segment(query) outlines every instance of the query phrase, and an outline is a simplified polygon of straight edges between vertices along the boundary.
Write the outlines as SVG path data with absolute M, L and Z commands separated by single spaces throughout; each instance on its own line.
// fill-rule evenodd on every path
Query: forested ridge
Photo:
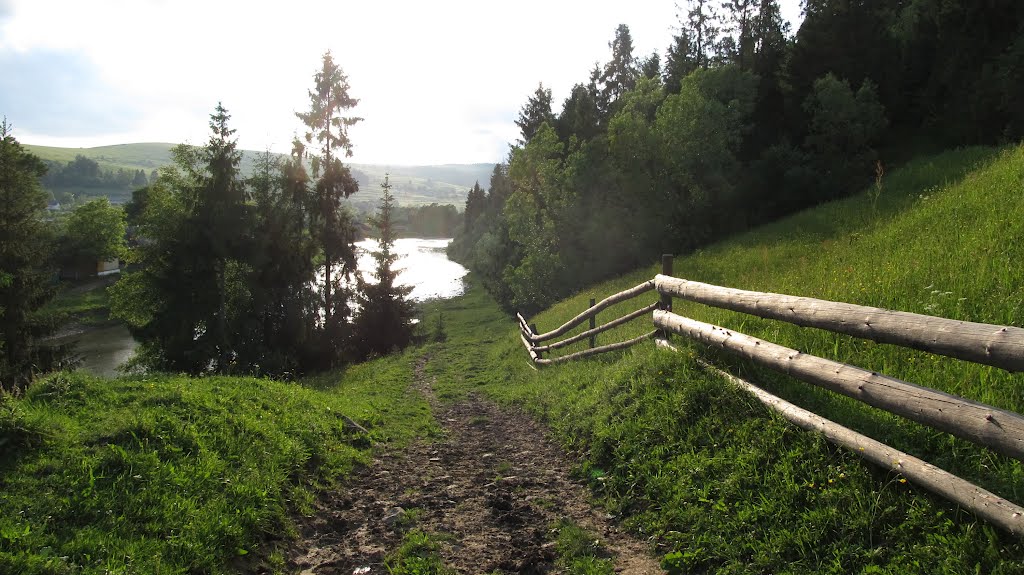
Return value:
M 723 236 L 853 192 L 875 182 L 874 194 L 883 193 L 885 172 L 918 153 L 962 145 L 1013 142 L 1024 136 L 1024 110 L 1014 104 L 1024 97 L 1024 4 L 1008 0 L 981 3 L 951 0 L 880 1 L 806 0 L 800 29 L 792 32 L 781 17 L 777 0 L 691 0 L 679 6 L 677 31 L 662 57 L 635 55 L 629 27 L 621 25 L 615 30 L 609 62 L 597 64 L 555 111 L 551 91 L 541 84 L 523 106 L 517 121 L 522 136 L 504 162 L 495 167 L 487 190 L 474 186 L 467 198 L 463 230 L 450 247 L 450 255 L 474 270 L 504 308 L 539 310 L 577 288 L 648 262 L 660 252 L 686 253 Z

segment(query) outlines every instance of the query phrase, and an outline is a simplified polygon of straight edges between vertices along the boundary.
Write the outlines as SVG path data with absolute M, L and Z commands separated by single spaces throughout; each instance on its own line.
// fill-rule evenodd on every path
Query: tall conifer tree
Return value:
M 314 89 L 309 90 L 310 108 L 308 112 L 295 114 L 309 128 L 305 135 L 306 142 L 319 144 L 319 152 L 310 154 L 315 190 L 315 205 L 311 231 L 321 247 L 324 257 L 323 299 L 324 303 L 324 324 L 328 354 L 340 353 L 344 338 L 344 326 L 349 314 L 347 291 L 338 277 L 334 275 L 335 267 L 340 265 L 342 276 L 348 278 L 355 270 L 354 230 L 350 215 L 343 208 L 341 200 L 358 191 L 358 183 L 349 170 L 341 161 L 340 156 L 351 157 L 352 146 L 347 129 L 362 119 L 344 115 L 346 111 L 356 106 L 358 101 L 349 95 L 349 85 L 347 77 L 329 52 L 323 55 L 321 70 L 314 75 Z
M 374 274 L 378 280 L 375 284 L 360 280 L 360 310 L 356 321 L 358 346 L 362 355 L 381 354 L 408 346 L 412 337 L 412 322 L 415 312 L 412 302 L 407 299 L 412 287 L 396 285 L 399 270 L 394 267 L 399 257 L 393 249 L 397 236 L 393 220 L 394 199 L 387 175 L 382 185 L 383 196 L 376 216 L 371 220 L 378 234 L 378 249 L 371 253 L 376 263 Z

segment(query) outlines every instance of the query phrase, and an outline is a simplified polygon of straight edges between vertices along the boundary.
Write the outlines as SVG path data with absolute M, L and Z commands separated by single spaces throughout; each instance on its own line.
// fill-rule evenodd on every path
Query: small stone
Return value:
M 393 529 L 401 520 L 404 516 L 405 510 L 401 507 L 392 507 L 386 510 L 383 517 L 383 521 L 386 526 Z

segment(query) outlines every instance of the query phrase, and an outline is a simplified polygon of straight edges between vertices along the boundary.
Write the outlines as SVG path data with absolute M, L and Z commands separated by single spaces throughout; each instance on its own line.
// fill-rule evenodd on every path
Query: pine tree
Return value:
M 343 277 L 350 278 L 356 267 L 353 224 L 349 213 L 342 207 L 341 200 L 358 191 L 358 183 L 338 156 L 352 156 L 352 146 L 347 129 L 362 119 L 342 114 L 357 105 L 359 101 L 349 96 L 349 85 L 347 77 L 328 52 L 323 57 L 321 70 L 314 75 L 314 89 L 309 91 L 310 111 L 295 114 L 309 128 L 304 137 L 308 143 L 319 142 L 319 153 L 310 155 L 315 185 L 315 208 L 311 219 L 312 233 L 324 255 L 323 303 L 326 352 L 329 363 L 334 363 L 344 343 L 344 327 L 349 315 L 348 296 L 338 277 L 333 275 L 338 265 Z
M 227 281 L 231 260 L 240 259 L 245 233 L 245 194 L 239 170 L 242 154 L 237 149 L 236 141 L 230 139 L 236 131 L 227 127 L 230 116 L 219 102 L 209 124 L 212 133 L 209 141 L 202 154 L 206 166 L 197 213 L 200 225 L 208 240 L 207 246 L 213 261 L 217 293 L 216 332 L 212 337 L 218 352 L 218 371 L 223 372 L 227 371 L 232 346 L 228 332 L 227 293 Z
M 650 56 L 642 61 L 640 67 L 640 75 L 645 78 L 652 79 L 660 79 L 661 73 L 661 62 L 660 57 L 657 51 L 653 51 Z
M 612 58 L 605 66 L 602 77 L 604 101 L 610 104 L 614 102 L 623 94 L 631 90 L 635 87 L 639 72 L 637 63 L 633 53 L 633 45 L 629 28 L 625 24 L 621 24 L 616 28 L 615 37 L 608 47 L 612 49 Z
M 464 233 L 472 233 L 473 228 L 476 221 L 482 214 L 485 208 L 486 200 L 485 193 L 477 181 L 467 195 L 464 213 Z
M 673 43 L 668 47 L 663 79 L 667 94 L 673 94 L 679 93 L 683 79 L 698 67 L 688 29 L 684 28 L 673 39 Z
M 371 220 L 378 233 L 378 249 L 371 253 L 376 263 L 375 269 L 376 283 L 367 283 L 360 278 L 360 310 L 356 320 L 357 344 L 363 356 L 387 353 L 394 349 L 401 349 L 412 341 L 412 320 L 415 314 L 415 306 L 407 298 L 413 287 L 395 285 L 399 271 L 394 266 L 399 257 L 394 251 L 396 233 L 393 224 L 394 201 L 387 174 L 382 184 L 383 196 L 376 216 Z
M 48 196 L 42 189 L 39 180 L 47 170 L 42 161 L 24 149 L 11 134 L 11 127 L 5 119 L 0 124 L 0 323 L 0 392 L 22 390 L 32 379 L 34 374 L 55 367 L 61 359 L 60 351 L 39 345 L 39 339 L 55 331 L 57 318 L 41 313 L 40 309 L 55 293 L 52 285 L 53 269 L 51 265 L 55 237 L 51 227 L 44 219 Z
M 544 122 L 552 123 L 554 118 L 551 106 L 552 97 L 551 90 L 545 88 L 541 82 L 534 93 L 520 111 L 519 116 L 515 123 L 520 128 L 522 136 L 520 144 L 524 145 L 529 142 Z

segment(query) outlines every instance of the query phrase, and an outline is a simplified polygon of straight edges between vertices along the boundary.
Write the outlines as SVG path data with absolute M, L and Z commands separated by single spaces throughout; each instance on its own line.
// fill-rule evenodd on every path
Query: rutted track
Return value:
M 425 357 L 416 366 L 416 386 L 427 398 L 446 435 L 434 443 L 418 442 L 401 451 L 380 453 L 371 465 L 353 474 L 338 491 L 318 501 L 316 514 L 301 526 L 303 541 L 290 558 L 291 566 L 305 574 L 387 574 L 383 558 L 401 542 L 402 516 L 414 517 L 416 528 L 438 535 L 445 564 L 461 573 L 545 573 L 557 571 L 555 551 L 547 530 L 554 521 L 566 517 L 601 537 L 619 572 L 641 574 L 662 572 L 644 544 L 619 532 L 602 511 L 588 504 L 587 489 L 569 478 L 572 461 L 546 437 L 545 429 L 521 412 L 503 409 L 475 395 L 453 404 L 442 404 L 435 399 L 430 381 L 424 372 Z

